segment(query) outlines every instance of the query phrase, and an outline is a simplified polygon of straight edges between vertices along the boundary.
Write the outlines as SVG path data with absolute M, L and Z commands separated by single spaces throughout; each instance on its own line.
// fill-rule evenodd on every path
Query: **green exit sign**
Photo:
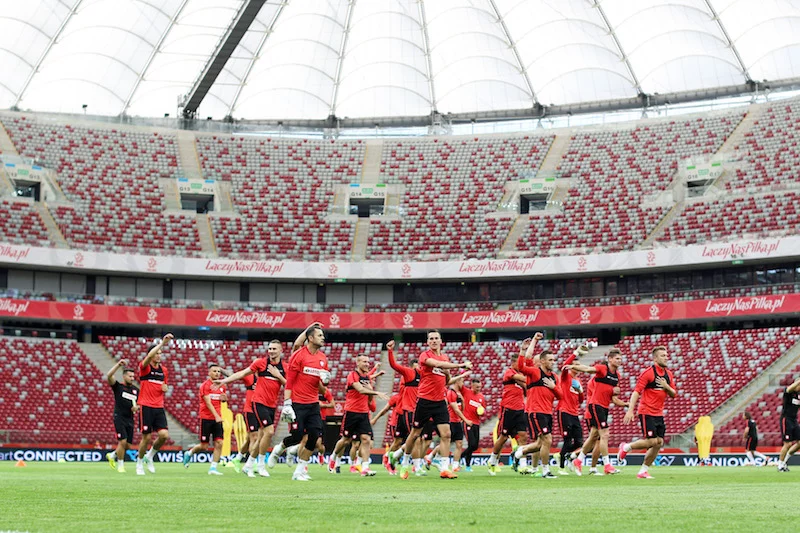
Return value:
M 740 265 L 744 264 L 744 261 L 742 260 L 734 260 L 733 262 L 732 260 L 732 265 Z
M 347 280 L 344 278 L 336 278 L 334 281 L 334 282 L 339 283 L 345 283 Z

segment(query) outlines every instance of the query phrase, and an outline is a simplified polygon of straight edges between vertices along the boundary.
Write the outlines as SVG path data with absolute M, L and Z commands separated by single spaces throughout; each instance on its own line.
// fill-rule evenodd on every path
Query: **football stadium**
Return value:
M 107 531 L 121 526 L 176 531 L 498 531 L 512 527 L 556 530 L 796 531 L 800 480 L 800 131 L 800 2 L 791 0 L 5 0 L 0 11 L 0 366 L 6 378 L 0 390 L 0 531 Z

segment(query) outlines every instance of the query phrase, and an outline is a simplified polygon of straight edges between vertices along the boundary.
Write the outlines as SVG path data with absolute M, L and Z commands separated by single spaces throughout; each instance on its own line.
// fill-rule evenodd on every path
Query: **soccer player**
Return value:
M 587 346 L 580 346 L 571 354 L 562 366 L 560 378 L 561 392 L 561 397 L 556 407 L 560 427 L 563 439 L 562 447 L 559 458 L 560 468 L 559 475 L 567 475 L 568 473 L 565 469 L 566 465 L 573 466 L 569 460 L 570 454 L 581 447 L 583 443 L 583 431 L 578 416 L 580 406 L 583 402 L 584 396 L 580 382 L 575 378 L 576 372 L 569 366 L 579 357 L 590 352 Z
M 134 417 L 139 408 L 137 401 L 139 391 L 134 382 L 134 369 L 127 367 L 127 360 L 122 359 L 113 366 L 106 375 L 107 381 L 114 393 L 115 399 L 115 404 L 113 417 L 115 430 L 118 442 L 115 452 L 109 452 L 106 457 L 111 467 L 121 473 L 125 473 L 124 462 L 125 453 L 129 449 L 133 449 Z M 114 375 L 119 368 L 123 368 L 122 382 L 117 382 Z
M 334 474 L 340 465 L 340 459 L 345 447 L 356 439 L 360 442 L 361 476 L 373 476 L 377 473 L 369 468 L 373 434 L 369 416 L 369 405 L 371 397 L 377 397 L 385 400 L 389 398 L 384 394 L 373 390 L 369 373 L 370 363 L 368 355 L 359 355 L 356 359 L 356 369 L 348 375 L 346 387 L 346 399 L 344 408 L 345 412 L 341 428 L 340 438 L 335 447 L 329 461 L 329 471 Z
M 502 379 L 503 389 L 500 406 L 500 411 L 498 424 L 499 434 L 488 462 L 488 473 L 493 476 L 497 474 L 497 465 L 504 445 L 509 438 L 515 438 L 522 449 L 527 445 L 527 423 L 524 410 L 525 398 L 526 376 L 518 371 L 516 359 L 511 366 L 505 370 Z M 519 356 L 523 356 L 531 342 L 530 337 L 522 342 Z
M 800 447 L 800 424 L 798 424 L 798 408 L 800 405 L 800 377 L 790 385 L 784 389 L 782 397 L 782 411 L 780 421 L 780 426 L 783 442 L 783 446 L 781 450 L 777 467 L 779 472 L 788 472 L 789 470 L 786 461 L 788 456 L 793 455 Z
M 755 460 L 756 456 L 764 462 L 757 466 L 764 466 L 769 462 L 769 458 L 763 454 L 757 451 L 758 443 L 758 432 L 756 422 L 749 411 L 745 411 L 743 415 L 744 418 L 747 422 L 747 426 L 744 431 L 745 451 L 747 457 L 751 464 L 756 465 Z
M 530 430 L 533 439 L 537 441 L 536 444 L 527 446 L 528 450 L 520 448 L 515 453 L 525 454 L 535 450 L 537 444 L 539 448 L 539 459 L 544 466 L 541 478 L 550 479 L 556 479 L 549 469 L 550 448 L 552 444 L 553 401 L 561 398 L 561 391 L 558 378 L 553 372 L 555 361 L 555 354 L 549 350 L 545 350 L 539 354 L 537 367 L 529 347 L 526 356 L 518 358 L 517 365 L 521 372 L 527 376 L 527 383 L 528 393 L 525 410 L 528 414 Z
M 389 341 L 386 345 L 388 353 L 388 358 L 391 368 L 398 374 L 400 381 L 399 392 L 401 399 L 396 410 L 398 418 L 395 430 L 394 440 L 387 455 L 391 469 L 395 470 L 397 459 L 403 452 L 398 451 L 406 441 L 413 427 L 413 417 L 418 397 L 418 389 L 420 380 L 419 363 L 417 359 L 412 359 L 409 366 L 400 365 L 396 360 L 394 352 L 395 345 L 394 341 Z M 422 449 L 413 450 L 413 459 L 422 459 Z
M 442 457 L 439 461 L 441 468 L 440 477 L 446 479 L 458 478 L 451 470 L 449 451 L 451 438 L 446 397 L 446 388 L 450 378 L 450 370 L 458 368 L 471 369 L 472 365 L 469 360 L 458 363 L 450 362 L 449 357 L 442 352 L 442 339 L 439 330 L 430 330 L 427 334 L 428 349 L 419 356 L 420 376 L 417 405 L 414 412 L 413 427 L 403 448 L 403 464 L 401 470 L 401 479 L 408 479 L 411 455 L 426 423 L 433 422 L 440 437 L 440 448 Z
M 665 346 L 657 346 L 651 351 L 654 365 L 644 371 L 638 379 L 630 400 L 628 409 L 623 422 L 628 425 L 634 418 L 634 409 L 641 396 L 641 402 L 638 407 L 639 422 L 643 433 L 643 438 L 631 443 L 622 443 L 619 448 L 618 459 L 621 462 L 632 449 L 643 449 L 647 450 L 644 462 L 636 478 L 651 479 L 648 470 L 656 458 L 663 444 L 666 431 L 663 415 L 663 408 L 666 397 L 673 398 L 677 396 L 676 381 L 671 371 L 667 368 L 668 360 L 668 352 Z
M 169 438 L 167 419 L 164 407 L 164 396 L 168 389 L 168 373 L 165 367 L 161 364 L 162 350 L 174 337 L 171 333 L 167 333 L 163 338 L 155 342 L 145 358 L 139 365 L 139 376 L 141 387 L 139 397 L 139 404 L 140 426 L 143 436 L 140 443 L 136 469 L 137 475 L 145 475 L 144 469 L 145 465 L 151 473 L 155 473 L 153 458 L 155 454 Z M 158 438 L 153 443 L 152 436 L 153 431 L 157 432 Z
M 258 454 L 257 442 L 259 426 L 258 420 L 253 409 L 252 400 L 256 386 L 256 376 L 251 374 L 243 377 L 242 380 L 246 390 L 243 410 L 245 422 L 248 432 L 244 445 L 238 451 L 231 461 L 237 474 L 241 471 L 241 460 L 249 461 L 251 447 L 250 444 L 253 443 L 252 449 L 255 454 Z M 251 471 L 246 471 L 247 477 L 254 477 Z M 227 377 L 232 374 L 223 370 L 223 374 Z
M 326 341 L 321 325 L 314 324 L 300 334 L 294 344 L 303 346 L 291 355 L 286 374 L 286 381 L 282 418 L 290 422 L 291 434 L 277 445 L 270 456 L 270 465 L 274 465 L 273 456 L 279 455 L 285 449 L 296 444 L 300 444 L 305 434 L 307 436 L 305 444 L 298 452 L 298 463 L 291 479 L 297 481 L 311 481 L 307 469 L 310 458 L 315 451 L 323 429 L 318 398 L 320 384 L 327 385 L 330 380 L 330 374 L 327 357 L 321 349 Z
M 613 404 L 625 407 L 625 403 L 617 398 L 615 392 L 619 386 L 621 374 L 622 354 L 618 348 L 613 348 L 608 352 L 607 360 L 590 367 L 585 365 L 577 364 L 571 365 L 571 369 L 580 372 L 594 374 L 594 386 L 592 394 L 588 401 L 588 408 L 590 415 L 590 427 L 596 429 L 596 437 L 599 441 L 598 455 L 603 457 L 604 467 L 604 474 L 615 474 L 620 472 L 611 465 L 608 450 L 609 433 L 608 416 L 609 405 Z M 578 459 L 583 463 L 584 455 L 588 451 L 585 447 Z M 593 457 L 593 470 L 598 466 Z
M 486 400 L 484 396 L 481 392 L 481 382 L 479 378 L 472 378 L 469 387 L 462 387 L 462 393 L 464 401 L 463 413 L 466 418 L 466 434 L 468 446 L 463 455 L 465 462 L 467 472 L 472 472 L 471 466 L 473 453 L 478 449 L 480 438 L 480 424 L 481 416 L 485 413 L 486 405 Z
M 217 382 L 221 386 L 253 374 L 257 376 L 255 388 L 252 398 L 252 408 L 253 414 L 248 419 L 248 428 L 250 432 L 251 451 L 250 456 L 243 470 L 250 477 L 256 477 L 251 473 L 255 463 L 260 477 L 270 477 L 265 465 L 265 458 L 275 431 L 276 413 L 280 389 L 286 382 L 286 372 L 282 360 L 282 342 L 276 339 L 268 342 L 268 356 L 256 359 L 249 367 L 241 370 Z M 256 424 L 252 424 L 254 417 Z
M 210 475 L 223 475 L 217 469 L 221 453 L 223 441 L 223 421 L 221 415 L 221 402 L 227 402 L 227 390 L 224 384 L 218 385 L 214 383 L 219 380 L 222 373 L 221 367 L 215 363 L 209 366 L 208 378 L 199 388 L 200 404 L 200 443 L 185 452 L 183 456 L 183 466 L 188 468 L 192 455 L 209 445 L 213 445 L 213 454 L 208 473 Z

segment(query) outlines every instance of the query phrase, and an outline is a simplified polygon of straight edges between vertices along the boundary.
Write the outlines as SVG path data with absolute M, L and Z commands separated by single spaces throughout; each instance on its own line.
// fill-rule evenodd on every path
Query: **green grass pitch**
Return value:
M 461 473 L 458 480 L 440 480 L 432 469 L 428 477 L 404 480 L 388 476 L 382 467 L 375 478 L 363 478 L 346 472 L 333 476 L 319 466 L 310 466 L 311 483 L 291 482 L 291 470 L 285 465 L 277 465 L 269 479 L 249 479 L 225 467 L 223 476 L 207 476 L 207 465 L 194 464 L 186 471 L 181 465 L 156 463 L 156 475 L 135 476 L 135 464 L 127 463 L 128 473 L 118 474 L 106 464 L 32 463 L 17 469 L 12 461 L 0 464 L 0 530 L 37 531 L 99 531 L 142 530 L 166 532 L 188 531 L 406 531 L 727 531 L 797 531 L 799 521 L 800 471 L 778 474 L 774 468 L 717 468 L 663 467 L 651 469 L 654 480 L 636 480 L 637 467 L 627 467 L 617 476 L 577 478 L 573 475 L 552 480 L 516 475 L 507 467 L 496 477 L 488 477 L 485 467 L 477 467 L 473 473 Z

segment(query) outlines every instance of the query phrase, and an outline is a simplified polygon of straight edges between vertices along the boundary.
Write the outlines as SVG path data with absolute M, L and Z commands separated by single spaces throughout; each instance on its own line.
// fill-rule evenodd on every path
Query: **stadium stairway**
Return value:
M 529 225 L 531 220 L 530 215 L 518 215 L 501 247 L 499 256 L 504 257 L 514 255 L 513 252 L 515 251 L 517 242 Z
M 203 253 L 214 257 L 218 256 L 217 250 L 214 241 L 209 219 L 207 214 L 198 213 L 196 216 L 196 223 L 199 239 Z
M 380 173 L 383 147 L 383 140 L 379 139 L 371 139 L 366 141 L 365 153 L 362 167 L 361 180 L 361 184 L 372 184 L 381 183 L 381 175 Z
M 775 387 L 773 377 L 787 373 L 800 363 L 800 341 L 798 341 L 768 367 L 762 371 L 760 375 L 745 386 L 709 414 L 715 428 L 719 428 L 736 416 L 740 416 L 744 409 L 770 389 Z M 694 425 L 682 434 L 674 437 L 672 441 L 675 446 L 688 448 L 694 445 Z
M 97 368 L 100 373 L 100 379 L 104 379 L 105 375 L 108 371 L 116 362 L 109 352 L 100 343 L 78 343 L 79 346 Z M 170 439 L 174 444 L 183 448 L 197 443 L 197 436 L 182 425 L 167 411 L 167 416 L 169 427 Z M 138 362 L 129 361 L 129 363 L 134 365 Z
M 181 203 L 176 181 L 174 178 L 159 178 L 159 186 L 163 192 L 164 204 L 167 210 L 181 210 Z
M 60 229 L 53 218 L 46 203 L 44 202 L 34 202 L 33 205 L 37 211 L 47 230 L 49 239 L 57 248 L 66 249 L 71 248 Z
M 177 139 L 178 155 L 180 163 L 180 167 L 184 176 L 189 179 L 203 179 L 203 177 L 195 142 L 195 137 L 192 132 L 184 130 L 178 130 L 177 135 Z
M 19 157 L 19 154 L 2 122 L 0 122 L 0 154 L 15 156 Z
M 545 175 L 554 173 L 560 165 L 562 159 L 570 144 L 571 138 L 569 134 L 556 135 L 556 136 L 551 144 L 545 157 L 537 173 L 539 175 Z
M 351 252 L 351 259 L 354 261 L 365 261 L 368 248 L 368 244 L 370 228 L 370 218 L 359 218 L 356 223 Z
M 0 197 L 13 196 L 14 194 L 14 188 L 7 174 L 2 165 L 0 165 Z

